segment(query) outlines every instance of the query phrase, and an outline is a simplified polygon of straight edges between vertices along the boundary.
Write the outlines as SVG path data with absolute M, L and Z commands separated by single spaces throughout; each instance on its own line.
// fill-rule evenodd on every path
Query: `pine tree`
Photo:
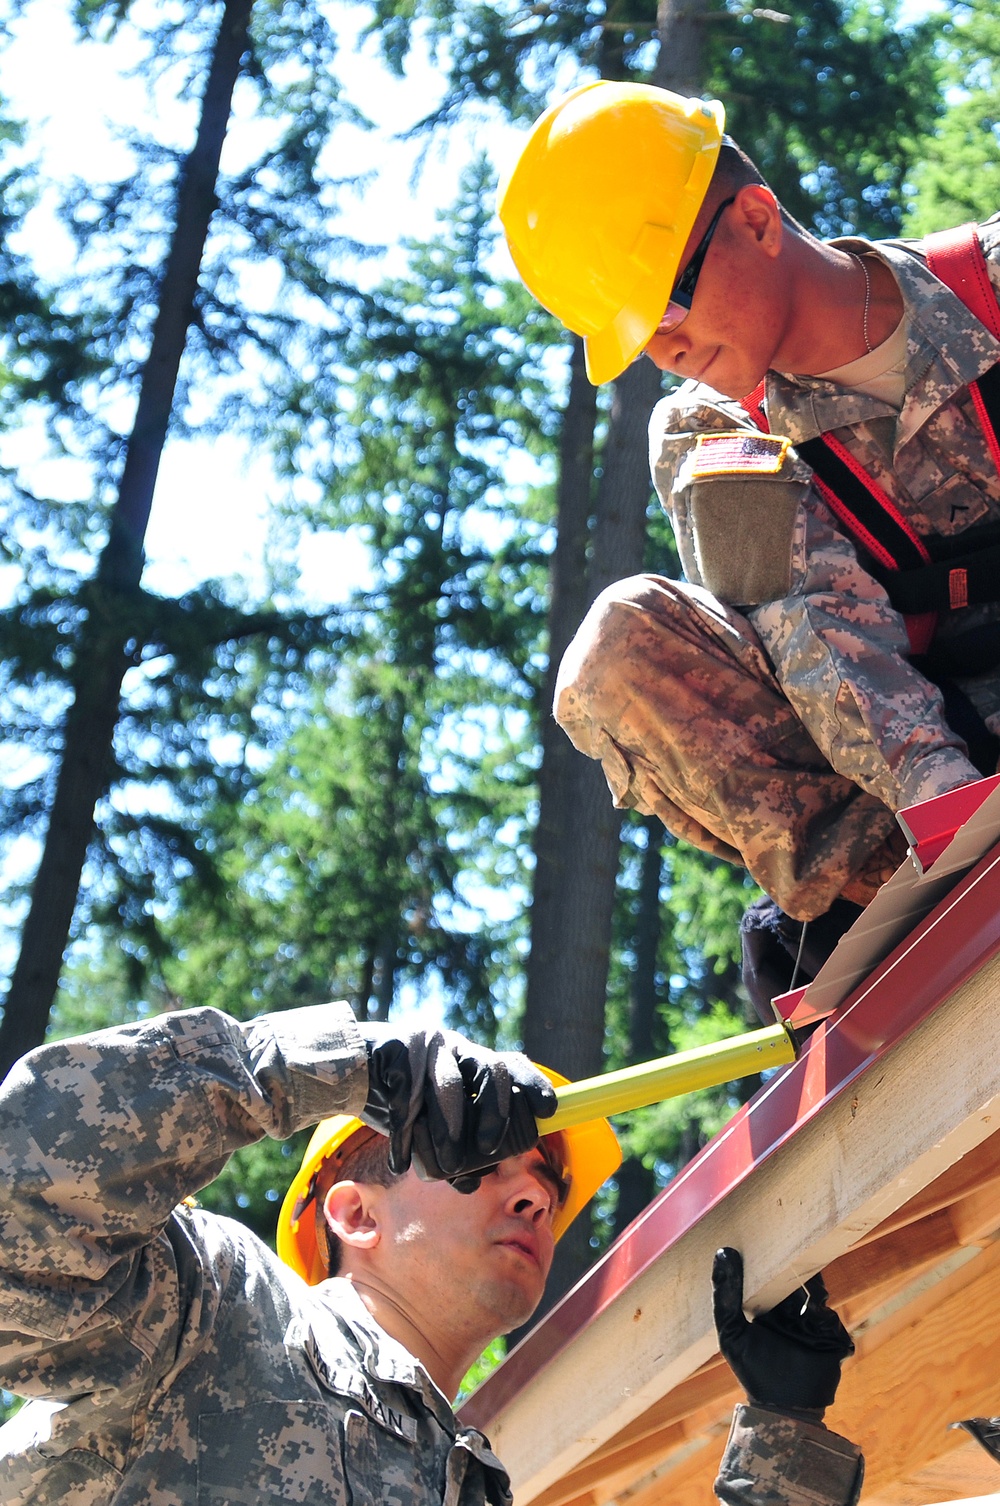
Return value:
M 329 229 L 337 188 L 320 163 L 330 132 L 345 115 L 332 65 L 337 46 L 329 24 L 310 4 L 231 0 L 211 8 L 193 4 L 134 23 L 129 5 L 96 0 L 76 10 L 82 33 L 97 39 L 130 27 L 143 44 L 151 87 L 201 93 L 200 119 L 193 147 L 180 153 L 162 141 L 131 140 L 135 171 L 119 182 L 68 185 L 62 197 L 61 215 L 78 242 L 77 267 L 61 286 L 40 291 L 36 309 L 5 328 L 8 379 L 1 393 L 3 423 L 44 422 L 54 449 L 84 463 L 90 491 L 66 506 L 35 495 L 21 475 L 8 473 L 5 552 L 21 576 L 13 604 L 0 617 L 5 676 L 2 689 L 24 771 L 0 811 L 7 842 L 27 834 L 44 841 L 0 1028 L 0 1070 L 43 1036 L 74 912 L 79 930 L 89 915 L 116 909 L 139 949 L 156 941 L 156 906 L 171 878 L 210 865 L 197 837 L 198 773 L 237 796 L 253 778 L 240 758 L 220 764 L 212 755 L 218 687 L 237 671 L 242 644 L 263 636 L 293 664 L 324 625 L 215 587 L 171 604 L 143 590 L 143 539 L 168 423 L 175 434 L 236 428 L 269 442 L 287 397 L 310 367 L 322 375 L 332 370 L 346 288 L 337 265 L 346 246 Z M 267 150 L 228 177 L 218 175 L 232 98 L 240 89 L 272 128 Z M 246 272 L 256 266 L 275 268 L 280 291 L 267 302 L 246 297 Z M 89 858 L 87 894 L 78 909 L 79 884 Z
M 940 28 L 940 48 L 943 54 L 946 107 L 936 130 L 926 139 L 913 175 L 914 203 L 906 222 L 906 232 L 917 236 L 972 220 L 981 221 L 996 213 L 1000 200 L 1000 149 L 998 145 L 996 104 L 1000 66 L 1000 20 L 990 4 L 974 3 L 951 5 L 935 18 Z
M 336 653 L 311 652 L 307 673 L 288 687 L 271 736 L 257 739 L 258 776 L 244 801 L 206 810 L 203 831 L 225 880 L 214 895 L 195 874 L 181 899 L 172 937 L 188 963 L 164 969 L 170 992 L 183 994 L 209 976 L 224 1008 L 252 991 L 256 1007 L 345 994 L 361 1015 L 385 1018 L 402 991 L 427 986 L 444 992 L 454 1022 L 491 1037 L 497 1030 L 495 1003 L 509 1000 L 527 876 L 523 836 L 534 775 L 530 713 L 538 694 L 549 510 L 543 473 L 557 421 L 540 369 L 556 331 L 517 284 L 498 284 L 487 269 L 495 237 L 483 190 L 483 163 L 474 163 L 438 238 L 409 248 L 409 273 L 378 286 L 355 306 L 352 330 L 341 346 L 340 405 L 318 432 L 312 408 L 284 430 L 290 458 L 319 483 L 316 502 L 297 505 L 287 524 L 308 533 L 360 532 L 369 550 L 371 580 L 343 605 Z M 524 479 L 509 479 L 515 462 Z

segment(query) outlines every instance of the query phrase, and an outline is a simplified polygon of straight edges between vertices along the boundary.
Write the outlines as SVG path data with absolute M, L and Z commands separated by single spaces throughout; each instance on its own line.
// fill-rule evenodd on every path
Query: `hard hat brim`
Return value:
M 595 386 L 614 380 L 642 353 L 655 332 L 667 306 L 663 288 L 672 288 L 677 267 L 663 269 L 649 276 L 644 287 L 636 290 L 630 303 L 607 327 L 596 334 L 583 337 L 588 380 Z
M 313 1132 L 301 1164 L 287 1191 L 278 1218 L 276 1245 L 279 1257 L 310 1285 L 317 1285 L 327 1277 L 326 1261 L 317 1244 L 315 1202 L 308 1199 L 313 1178 L 326 1160 L 338 1151 L 349 1155 L 353 1137 L 372 1133 L 369 1127 L 353 1116 L 338 1116 L 321 1122 Z M 618 1168 L 623 1157 L 614 1131 L 606 1119 L 597 1119 L 559 1132 L 551 1138 L 559 1140 L 569 1188 L 566 1200 L 553 1217 L 553 1235 L 557 1241 L 602 1185 Z M 555 1087 L 565 1085 L 568 1079 L 550 1069 L 539 1066 Z M 540 1121 L 541 1138 L 545 1140 L 544 1121 Z

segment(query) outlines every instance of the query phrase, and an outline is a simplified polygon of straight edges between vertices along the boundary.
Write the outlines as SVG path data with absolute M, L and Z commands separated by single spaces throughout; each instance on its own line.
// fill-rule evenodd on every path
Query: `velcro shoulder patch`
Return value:
M 790 444 L 788 438 L 745 430 L 701 433 L 697 438 L 688 474 L 691 481 L 706 477 L 724 475 L 737 476 L 778 474 L 782 469 Z

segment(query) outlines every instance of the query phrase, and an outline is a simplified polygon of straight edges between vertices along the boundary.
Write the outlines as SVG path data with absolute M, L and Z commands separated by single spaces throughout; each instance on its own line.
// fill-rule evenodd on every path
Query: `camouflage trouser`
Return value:
M 671 833 L 747 869 L 761 886 L 794 918 L 811 919 L 825 912 L 873 852 L 898 828 L 888 808 L 830 767 L 784 697 L 750 622 L 701 588 L 645 574 L 618 583 L 599 595 L 563 659 L 556 686 L 555 716 L 579 750 L 601 762 L 616 804 L 659 816 Z

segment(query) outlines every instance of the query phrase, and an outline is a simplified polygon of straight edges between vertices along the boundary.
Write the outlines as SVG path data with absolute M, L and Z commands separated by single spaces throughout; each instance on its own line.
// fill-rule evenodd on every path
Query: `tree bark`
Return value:
M 657 86 L 690 95 L 700 93 L 703 70 L 703 19 L 706 9 L 706 0 L 657 0 L 657 30 L 659 45 L 652 81 Z
M 599 764 L 580 755 L 552 722 L 544 732 L 539 821 L 536 836 L 536 882 L 531 915 L 531 945 L 526 996 L 524 1043 L 528 1054 L 574 1079 L 598 1074 L 602 1069 L 605 1010 L 621 822 Z M 590 564 L 581 602 L 577 580 L 574 629 L 586 608 L 607 584 L 642 569 L 650 488 L 645 434 L 651 409 L 660 391 L 659 372 L 647 361 L 631 365 L 615 384 L 609 428 L 602 452 L 602 466 Z M 581 1215 L 560 1242 L 539 1317 L 583 1274 L 592 1259 L 590 1219 Z M 556 600 L 560 576 L 554 576 L 551 618 L 562 628 L 568 614 L 565 602 Z M 553 677 L 569 635 L 552 645 L 550 673 Z
M 43 1041 L 69 935 L 98 801 L 106 793 L 113 768 L 113 737 L 118 718 L 122 678 L 129 659 L 128 613 L 143 569 L 143 542 L 197 286 L 235 83 L 248 45 L 252 0 L 227 0 L 214 45 L 196 141 L 182 168 L 177 190 L 175 226 L 159 292 L 158 310 L 108 537 L 94 580 L 85 592 L 88 611 L 80 635 L 74 673 L 74 700 L 66 716 L 62 753 L 43 851 L 0 1026 L 0 1078 L 23 1053 Z
M 646 816 L 643 822 L 646 834 L 646 844 L 641 867 L 639 899 L 633 938 L 635 965 L 631 976 L 627 1065 L 650 1060 L 656 1054 L 655 1031 L 658 1001 L 657 972 L 662 926 L 660 896 L 663 862 L 664 826 L 656 816 Z M 614 1235 L 620 1234 L 648 1203 L 656 1190 L 655 1176 L 638 1157 L 628 1157 L 617 1174 L 618 1194 L 614 1224 Z
M 541 727 L 542 759 L 539 775 L 539 816 L 534 837 L 535 867 L 531 912 L 531 950 L 527 973 L 524 1041 L 527 1052 L 571 1077 L 587 1074 L 579 1069 L 593 1054 L 576 1038 L 575 1021 L 549 1014 L 549 1001 L 558 1001 L 566 984 L 567 928 L 572 920 L 565 893 L 573 878 L 567 835 L 572 829 L 580 778 L 589 768 L 551 716 L 556 675 L 561 657 L 587 607 L 587 558 L 592 514 L 594 429 L 597 415 L 596 392 L 586 377 L 582 340 L 573 341 L 569 394 L 561 438 L 556 543 L 552 559 L 549 622 L 550 642 Z
M 575 476 L 571 497 L 565 496 L 566 474 L 561 470 L 558 524 L 560 541 L 564 522 L 573 532 L 553 564 L 549 677 L 543 727 L 539 818 L 535 841 L 536 870 L 531 915 L 531 950 L 528 967 L 524 1029 L 525 1051 L 573 1079 L 598 1073 L 602 1068 L 605 1007 L 621 823 L 599 765 L 577 754 L 550 721 L 552 683 L 563 652 L 585 609 L 608 584 L 643 570 L 647 506 L 650 495 L 646 433 L 650 412 L 661 391 L 660 375 L 651 363 L 642 359 L 630 365 L 615 384 L 609 427 L 602 453 L 603 465 L 584 600 L 580 602 L 580 509 L 589 502 L 589 489 Z M 659 52 L 654 81 L 662 87 L 693 91 L 700 67 L 702 0 L 661 0 L 658 9 Z M 560 1243 L 539 1318 L 583 1273 L 592 1259 L 590 1219 L 581 1215 Z M 581 454 L 578 435 L 593 420 L 584 416 L 577 351 L 566 415 L 562 461 Z M 622 76 L 611 43 L 601 69 L 603 76 Z

